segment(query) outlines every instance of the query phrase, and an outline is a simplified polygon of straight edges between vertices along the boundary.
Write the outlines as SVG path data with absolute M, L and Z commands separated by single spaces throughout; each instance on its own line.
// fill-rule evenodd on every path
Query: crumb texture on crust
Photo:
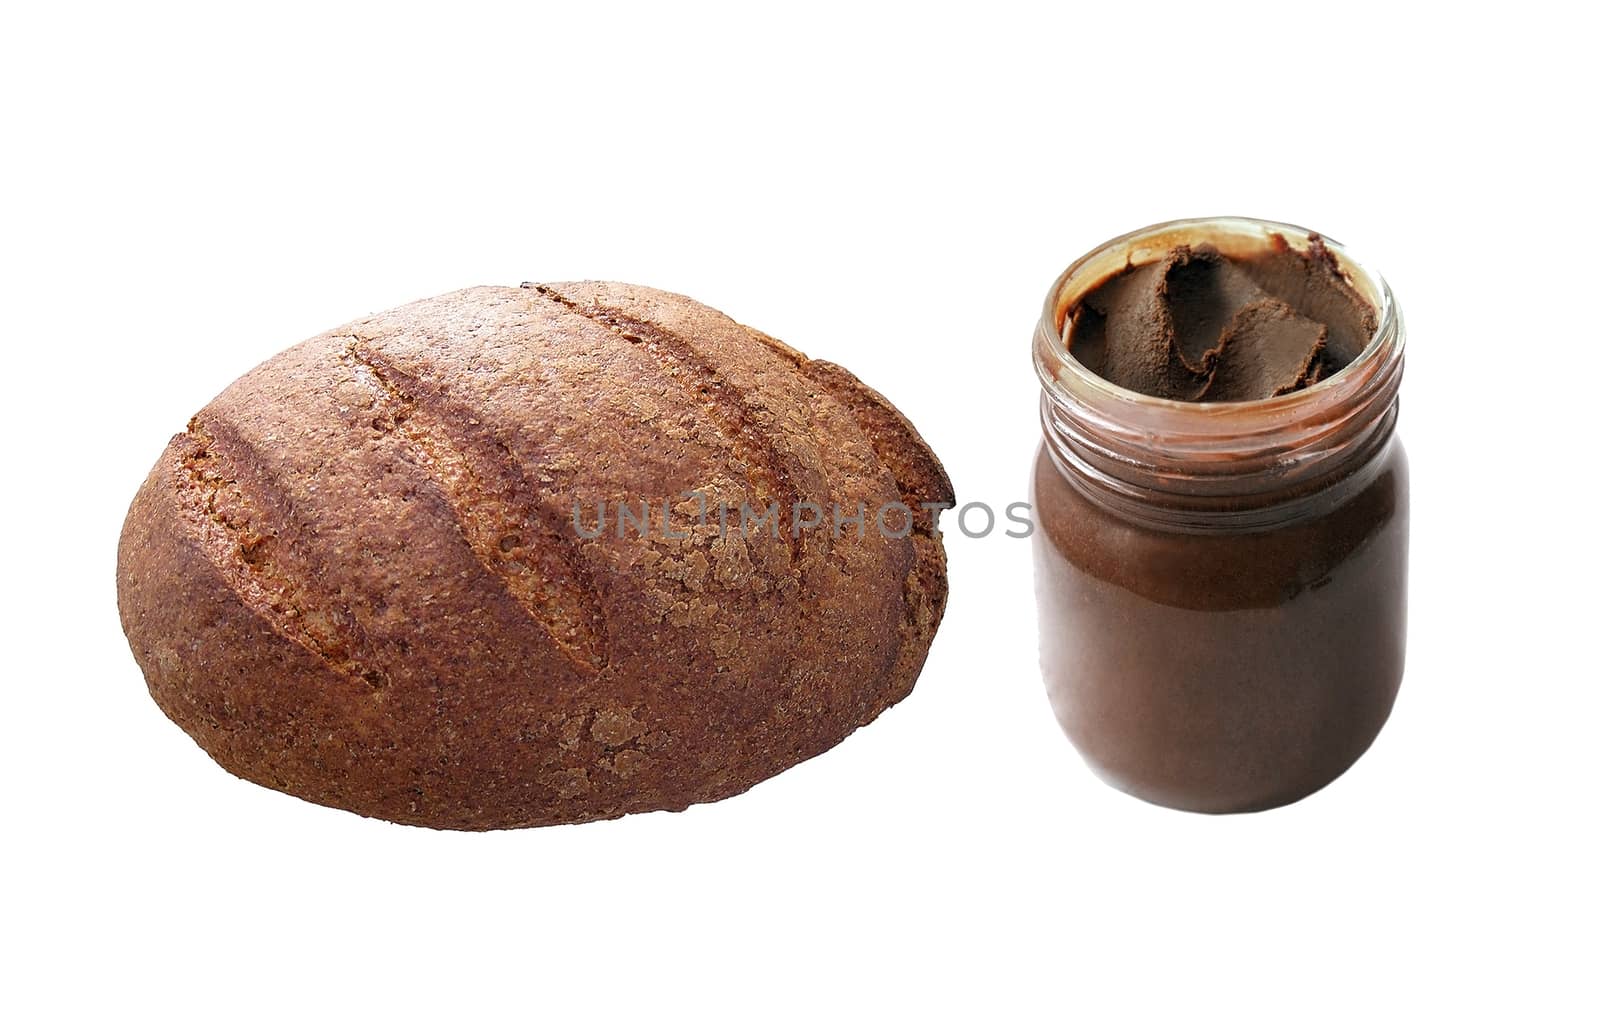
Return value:
M 948 587 L 935 510 L 954 498 L 939 462 L 899 411 L 852 376 L 679 295 L 614 283 L 582 282 L 465 289 L 360 320 L 294 346 L 234 382 L 172 440 L 132 503 L 118 548 L 118 600 L 125 631 L 157 704 L 225 768 L 254 782 L 369 816 L 439 828 L 486 829 L 596 820 L 728 797 L 835 744 L 910 692 L 938 625 Z M 909 532 L 789 532 L 795 503 L 870 511 L 898 501 L 914 515 Z M 780 516 L 726 533 L 699 513 L 743 505 Z M 645 505 L 651 530 L 636 532 Z

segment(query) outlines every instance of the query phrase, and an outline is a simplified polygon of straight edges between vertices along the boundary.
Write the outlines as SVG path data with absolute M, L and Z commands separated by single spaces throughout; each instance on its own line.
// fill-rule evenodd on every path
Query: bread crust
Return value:
M 948 477 L 906 418 L 840 367 L 817 361 L 686 297 L 624 284 L 583 282 L 470 288 L 362 319 L 296 345 L 236 380 L 174 437 L 131 504 L 119 546 L 117 584 L 123 626 L 155 701 L 222 766 L 243 778 L 320 803 L 405 824 L 473 830 L 588 821 L 721 799 L 825 750 L 911 692 L 943 612 L 948 583 L 934 506 L 954 503 Z M 790 513 L 798 501 L 868 512 L 862 532 L 819 530 L 721 532 L 717 503 Z M 661 499 L 676 502 L 669 532 L 588 535 L 601 504 L 649 502 L 657 524 Z M 916 515 L 904 536 L 881 533 L 872 514 L 897 501 Z M 711 518 L 698 526 L 699 503 L 683 492 L 703 494 Z

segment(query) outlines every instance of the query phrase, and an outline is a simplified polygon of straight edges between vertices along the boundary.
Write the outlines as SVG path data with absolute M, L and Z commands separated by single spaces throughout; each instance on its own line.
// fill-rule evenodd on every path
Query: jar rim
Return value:
M 1159 222 L 1105 241 L 1070 264 L 1056 279 L 1047 293 L 1036 336 L 1033 365 L 1043 388 L 1059 402 L 1068 394 L 1117 423 L 1157 422 L 1164 437 L 1237 440 L 1241 434 L 1299 423 L 1316 411 L 1356 397 L 1385 371 L 1399 366 L 1404 346 L 1400 311 L 1386 280 L 1377 271 L 1354 260 L 1342 243 L 1296 224 L 1238 216 L 1216 216 Z M 1377 328 L 1354 360 L 1332 376 L 1307 387 L 1278 396 L 1244 401 L 1187 401 L 1151 396 L 1117 385 L 1089 369 L 1066 347 L 1068 310 L 1116 269 L 1133 263 L 1137 249 L 1165 251 L 1177 243 L 1221 236 L 1267 243 L 1275 234 L 1300 250 L 1319 238 L 1352 284 L 1376 308 Z
M 1306 497 L 1344 479 L 1388 440 L 1396 421 L 1405 337 L 1402 311 L 1382 276 L 1352 259 L 1343 245 L 1302 227 L 1274 221 L 1228 216 L 1159 223 L 1109 240 L 1069 265 L 1051 287 L 1034 338 L 1034 365 L 1041 383 L 1041 422 L 1048 451 L 1062 472 L 1101 502 L 1160 521 L 1212 525 L 1225 520 L 1217 512 L 1249 513 L 1229 520 L 1268 520 L 1282 518 L 1284 499 Z M 1356 359 L 1323 382 L 1276 397 L 1236 402 L 1193 402 L 1148 396 L 1117 385 L 1088 370 L 1066 347 L 1070 309 L 1092 289 L 1125 267 L 1153 262 L 1176 245 L 1215 242 L 1225 250 L 1288 245 L 1305 249 L 1320 239 L 1352 286 L 1375 306 L 1378 325 Z

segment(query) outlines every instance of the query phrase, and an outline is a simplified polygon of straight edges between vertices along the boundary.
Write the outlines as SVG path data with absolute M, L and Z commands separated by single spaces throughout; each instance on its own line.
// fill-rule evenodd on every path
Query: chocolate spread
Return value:
M 1351 486 L 1310 518 L 1265 532 L 1197 534 L 1130 523 L 1112 516 L 1067 481 L 1043 448 L 1036 461 L 1033 498 L 1041 529 L 1034 539 L 1042 669 L 1056 715 L 1089 765 L 1114 786 L 1159 805 L 1205 812 L 1252 811 L 1292 802 L 1338 777 L 1374 740 L 1390 712 L 1404 670 L 1408 517 L 1406 460 L 1396 437 Z
M 1281 395 L 1313 384 L 1341 370 L 1359 354 L 1376 329 L 1376 312 L 1351 286 L 1334 256 L 1314 233 L 1305 251 L 1292 248 L 1281 235 L 1272 235 L 1270 247 L 1251 253 L 1224 253 L 1211 243 L 1175 246 L 1158 261 L 1127 267 L 1090 291 L 1072 312 L 1068 350 L 1093 372 L 1127 389 L 1161 398 L 1192 401 L 1245 401 Z

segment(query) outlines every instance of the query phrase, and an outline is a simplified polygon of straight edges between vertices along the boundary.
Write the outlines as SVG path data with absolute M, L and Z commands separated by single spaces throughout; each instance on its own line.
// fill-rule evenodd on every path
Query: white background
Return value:
M 572 3 L 545 10 L 258 5 L 184 10 L 9 5 L 0 29 L 3 131 L 4 535 L 4 1015 L 9 1026 L 370 1026 L 574 1026 L 1596 1026 L 1595 559 L 1596 218 L 1593 30 L 1527 2 L 1494 10 L 1282 3 L 1230 14 L 1212 4 L 946 8 L 744 4 L 694 12 Z M 1100 785 L 1054 725 L 1037 673 L 1030 555 L 1025 541 L 950 537 L 950 609 L 915 694 L 834 750 L 728 802 L 596 825 L 475 835 L 402 828 L 315 807 L 224 774 L 152 705 L 117 624 L 114 547 L 126 504 L 170 434 L 231 379 L 281 348 L 347 319 L 468 284 L 607 277 L 682 291 L 854 371 L 908 412 L 945 461 L 963 501 L 1023 498 L 1037 430 L 1028 342 L 1046 287 L 1067 262 L 1110 236 L 1166 218 L 1216 214 L 1269 217 L 1320 228 L 1388 277 L 1410 321 L 1402 427 L 1414 470 L 1410 666 L 1393 719 L 1369 755 L 1322 794 L 1271 814 L 1216 819 L 1158 810 Z

